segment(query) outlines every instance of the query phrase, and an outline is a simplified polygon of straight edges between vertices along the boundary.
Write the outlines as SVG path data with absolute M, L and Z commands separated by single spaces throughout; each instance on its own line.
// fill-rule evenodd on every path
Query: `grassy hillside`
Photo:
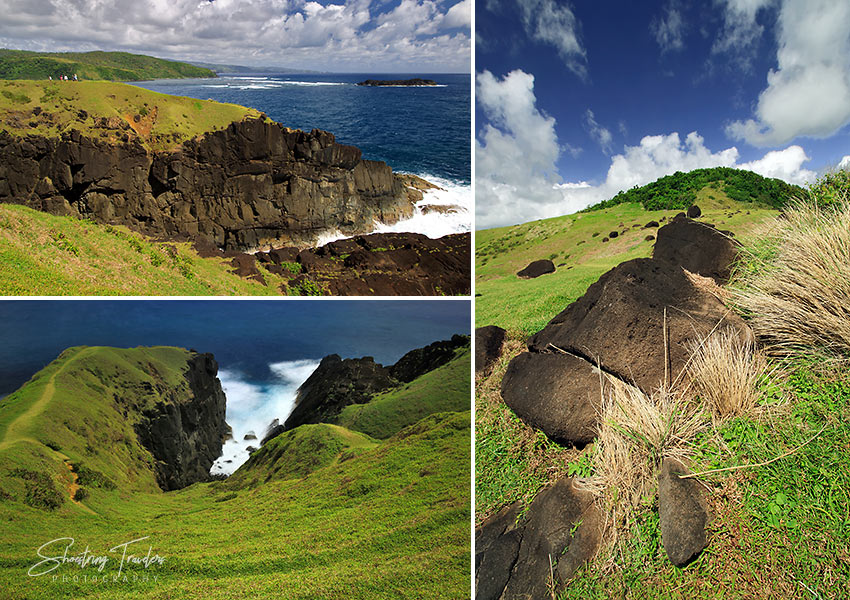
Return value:
M 52 215 L 17 205 L 0 204 L 0 293 L 10 295 L 280 295 L 279 287 L 286 279 L 268 272 L 263 272 L 267 285 L 235 275 L 228 259 L 216 258 L 200 258 L 189 243 L 156 242 L 124 227 L 105 225 Z
M 344 409 L 335 422 L 339 425 L 379 439 L 387 438 L 408 426 L 431 414 L 449 411 L 463 411 L 469 409 L 470 371 L 470 348 L 457 348 L 454 359 L 444 365 L 419 377 L 411 382 L 400 387 L 377 395 L 366 404 L 353 404 Z
M 139 55 L 121 52 L 109 52 L 97 51 L 81 53 L 70 52 L 60 53 L 23 51 L 23 50 L 0 49 L 0 79 L 21 79 L 46 80 L 49 76 L 56 80 L 61 76 L 72 78 L 76 74 L 79 79 L 92 80 L 125 81 L 135 81 L 170 78 L 207 78 L 216 76 L 214 71 L 186 63 L 166 60 L 144 55 Z
M 0 81 L 0 129 L 16 135 L 29 135 L 55 136 L 67 131 L 77 130 L 88 136 L 113 141 L 124 135 L 137 137 L 144 146 L 152 150 L 163 150 L 177 147 L 184 141 L 214 130 L 226 128 L 231 122 L 261 115 L 258 111 L 237 105 L 163 94 L 127 84 L 98 81 L 58 82 L 20 80 L 16 81 Z
M 307 426 L 264 448 L 267 458 L 296 439 L 307 443 L 307 448 L 289 448 L 280 465 L 274 460 L 256 460 L 240 469 L 250 483 L 255 468 L 263 480 L 245 489 L 228 481 L 196 484 L 180 491 L 164 493 L 154 486 L 129 455 L 115 451 L 128 443 L 128 418 L 114 412 L 113 395 L 141 391 L 152 378 L 171 386 L 185 350 L 160 348 L 123 351 L 99 348 L 70 348 L 13 395 L 0 401 L 0 435 L 8 445 L 0 447 L 0 519 L 4 524 L 4 541 L 0 548 L 0 588 L 9 600 L 53 598 L 197 598 L 229 600 L 236 597 L 306 599 L 459 598 L 468 594 L 470 562 L 469 497 L 470 411 L 434 414 L 381 443 L 332 425 Z M 37 548 L 64 535 L 75 540 L 67 555 L 78 556 L 87 546 L 91 555 L 109 558 L 102 573 L 93 565 L 62 564 L 52 573 L 28 578 L 27 571 L 38 562 Z M 121 551 L 113 547 L 142 538 L 128 553 L 164 557 L 162 564 L 125 564 L 117 580 Z M 64 460 L 92 467 L 78 472 L 79 481 L 115 483 L 87 486 L 90 495 L 78 502 L 70 499 L 74 479 Z M 120 372 L 125 384 L 120 390 L 96 388 Z M 89 426 L 92 436 L 88 448 L 75 431 Z M 66 541 L 43 552 L 45 556 L 61 555 Z
M 678 213 L 679 209 L 646 210 L 638 203 L 630 202 L 576 214 L 476 232 L 475 273 L 476 311 L 476 326 L 498 325 L 520 336 L 527 336 L 539 330 L 554 316 L 579 297 L 604 273 L 625 260 L 650 256 L 654 242 L 645 238 L 658 232 L 656 228 L 643 229 L 644 225 L 653 220 L 663 224 Z M 713 187 L 705 187 L 696 192 L 695 201 L 703 211 L 702 221 L 712 223 L 720 229 L 732 231 L 739 240 L 746 240 L 753 226 L 778 214 L 778 210 L 759 204 L 737 202 Z M 551 259 L 557 268 L 555 272 L 526 281 L 515 274 L 534 260 Z M 618 231 L 618 237 L 602 242 L 613 231 Z

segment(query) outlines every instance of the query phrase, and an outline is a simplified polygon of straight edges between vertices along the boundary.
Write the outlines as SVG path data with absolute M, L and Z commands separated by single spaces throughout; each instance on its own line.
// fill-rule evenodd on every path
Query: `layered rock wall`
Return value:
M 385 163 L 362 159 L 359 148 L 336 143 L 332 133 L 317 130 L 307 133 L 259 118 L 232 123 L 225 129 L 187 141 L 171 152 L 149 152 L 137 139 L 124 136 L 124 142 L 112 143 L 73 131 L 57 139 L 37 136 L 18 137 L 0 131 L 0 202 L 21 204 L 54 214 L 91 218 L 97 222 L 124 225 L 148 235 L 206 237 L 223 249 L 253 249 L 284 244 L 308 245 L 323 232 L 337 230 L 350 235 L 372 231 L 375 220 L 390 224 L 412 215 L 413 207 L 400 178 Z

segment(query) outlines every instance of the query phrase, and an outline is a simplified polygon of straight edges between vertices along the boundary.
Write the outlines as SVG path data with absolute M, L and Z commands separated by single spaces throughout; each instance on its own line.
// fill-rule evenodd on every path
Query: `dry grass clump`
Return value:
M 661 389 L 650 395 L 633 386 L 612 378 L 610 395 L 603 399 L 601 421 L 593 457 L 594 476 L 579 482 L 582 487 L 605 497 L 611 512 L 610 526 L 615 530 L 628 526 L 632 516 L 642 505 L 652 501 L 657 483 L 657 474 L 662 459 L 667 456 L 685 459 L 689 454 L 689 446 L 706 427 L 706 421 L 698 407 L 679 394 Z
M 762 356 L 756 352 L 752 341 L 743 339 L 734 331 L 728 328 L 713 332 L 705 338 L 693 341 L 688 349 L 693 353 L 688 365 L 688 371 L 696 391 L 717 423 L 729 418 L 750 415 L 755 412 L 759 398 L 758 384 L 766 372 L 766 363 Z
M 765 342 L 765 351 L 775 355 L 788 356 L 815 348 L 837 355 L 850 355 L 850 204 L 845 198 L 833 205 L 821 206 L 816 197 L 805 201 L 797 201 L 791 204 L 772 230 L 770 243 L 751 251 L 734 283 L 734 297 L 736 304 L 748 314 L 750 323 L 756 333 Z

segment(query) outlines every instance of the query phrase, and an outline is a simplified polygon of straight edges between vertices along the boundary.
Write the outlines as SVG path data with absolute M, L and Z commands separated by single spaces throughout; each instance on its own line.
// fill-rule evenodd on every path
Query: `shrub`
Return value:
M 25 503 L 35 508 L 51 510 L 58 508 L 64 503 L 65 497 L 56 487 L 55 483 L 50 475 L 20 468 L 16 468 L 10 472 L 10 475 L 23 479 L 25 483 Z
M 77 502 L 81 502 L 89 497 L 89 492 L 85 488 L 81 487 L 76 490 L 73 499 Z
M 116 489 L 116 485 L 102 473 L 79 464 L 72 464 L 72 471 L 78 475 L 77 481 L 81 485 L 108 490 L 112 490 Z

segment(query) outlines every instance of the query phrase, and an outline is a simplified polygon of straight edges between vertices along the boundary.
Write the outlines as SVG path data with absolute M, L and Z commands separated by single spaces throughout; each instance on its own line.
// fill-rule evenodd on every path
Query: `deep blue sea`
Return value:
M 468 184 L 471 176 L 470 119 L 470 78 L 468 74 L 407 75 L 391 74 L 278 74 L 220 76 L 214 80 L 159 80 L 134 84 L 158 92 L 238 104 L 261 110 L 271 118 L 287 126 L 305 130 L 317 128 L 333 132 L 339 142 L 359 146 L 365 158 L 385 161 L 395 170 L 437 177 Z M 354 85 L 366 79 L 403 79 L 418 77 L 436 80 L 440 87 L 367 87 Z
M 243 436 L 251 430 L 260 437 L 273 419 L 285 419 L 294 405 L 295 392 L 325 355 L 338 354 L 346 359 L 372 355 L 377 362 L 390 366 L 408 351 L 457 334 L 470 334 L 470 301 L 464 300 L 369 301 L 365 300 L 170 300 L 0 301 L 0 398 L 12 392 L 69 346 L 102 345 L 121 347 L 171 345 L 213 353 L 220 364 L 219 376 L 227 397 L 227 421 L 233 428 L 235 439 L 224 447 L 225 457 L 213 468 L 220 472 L 230 472 L 249 457 Z

